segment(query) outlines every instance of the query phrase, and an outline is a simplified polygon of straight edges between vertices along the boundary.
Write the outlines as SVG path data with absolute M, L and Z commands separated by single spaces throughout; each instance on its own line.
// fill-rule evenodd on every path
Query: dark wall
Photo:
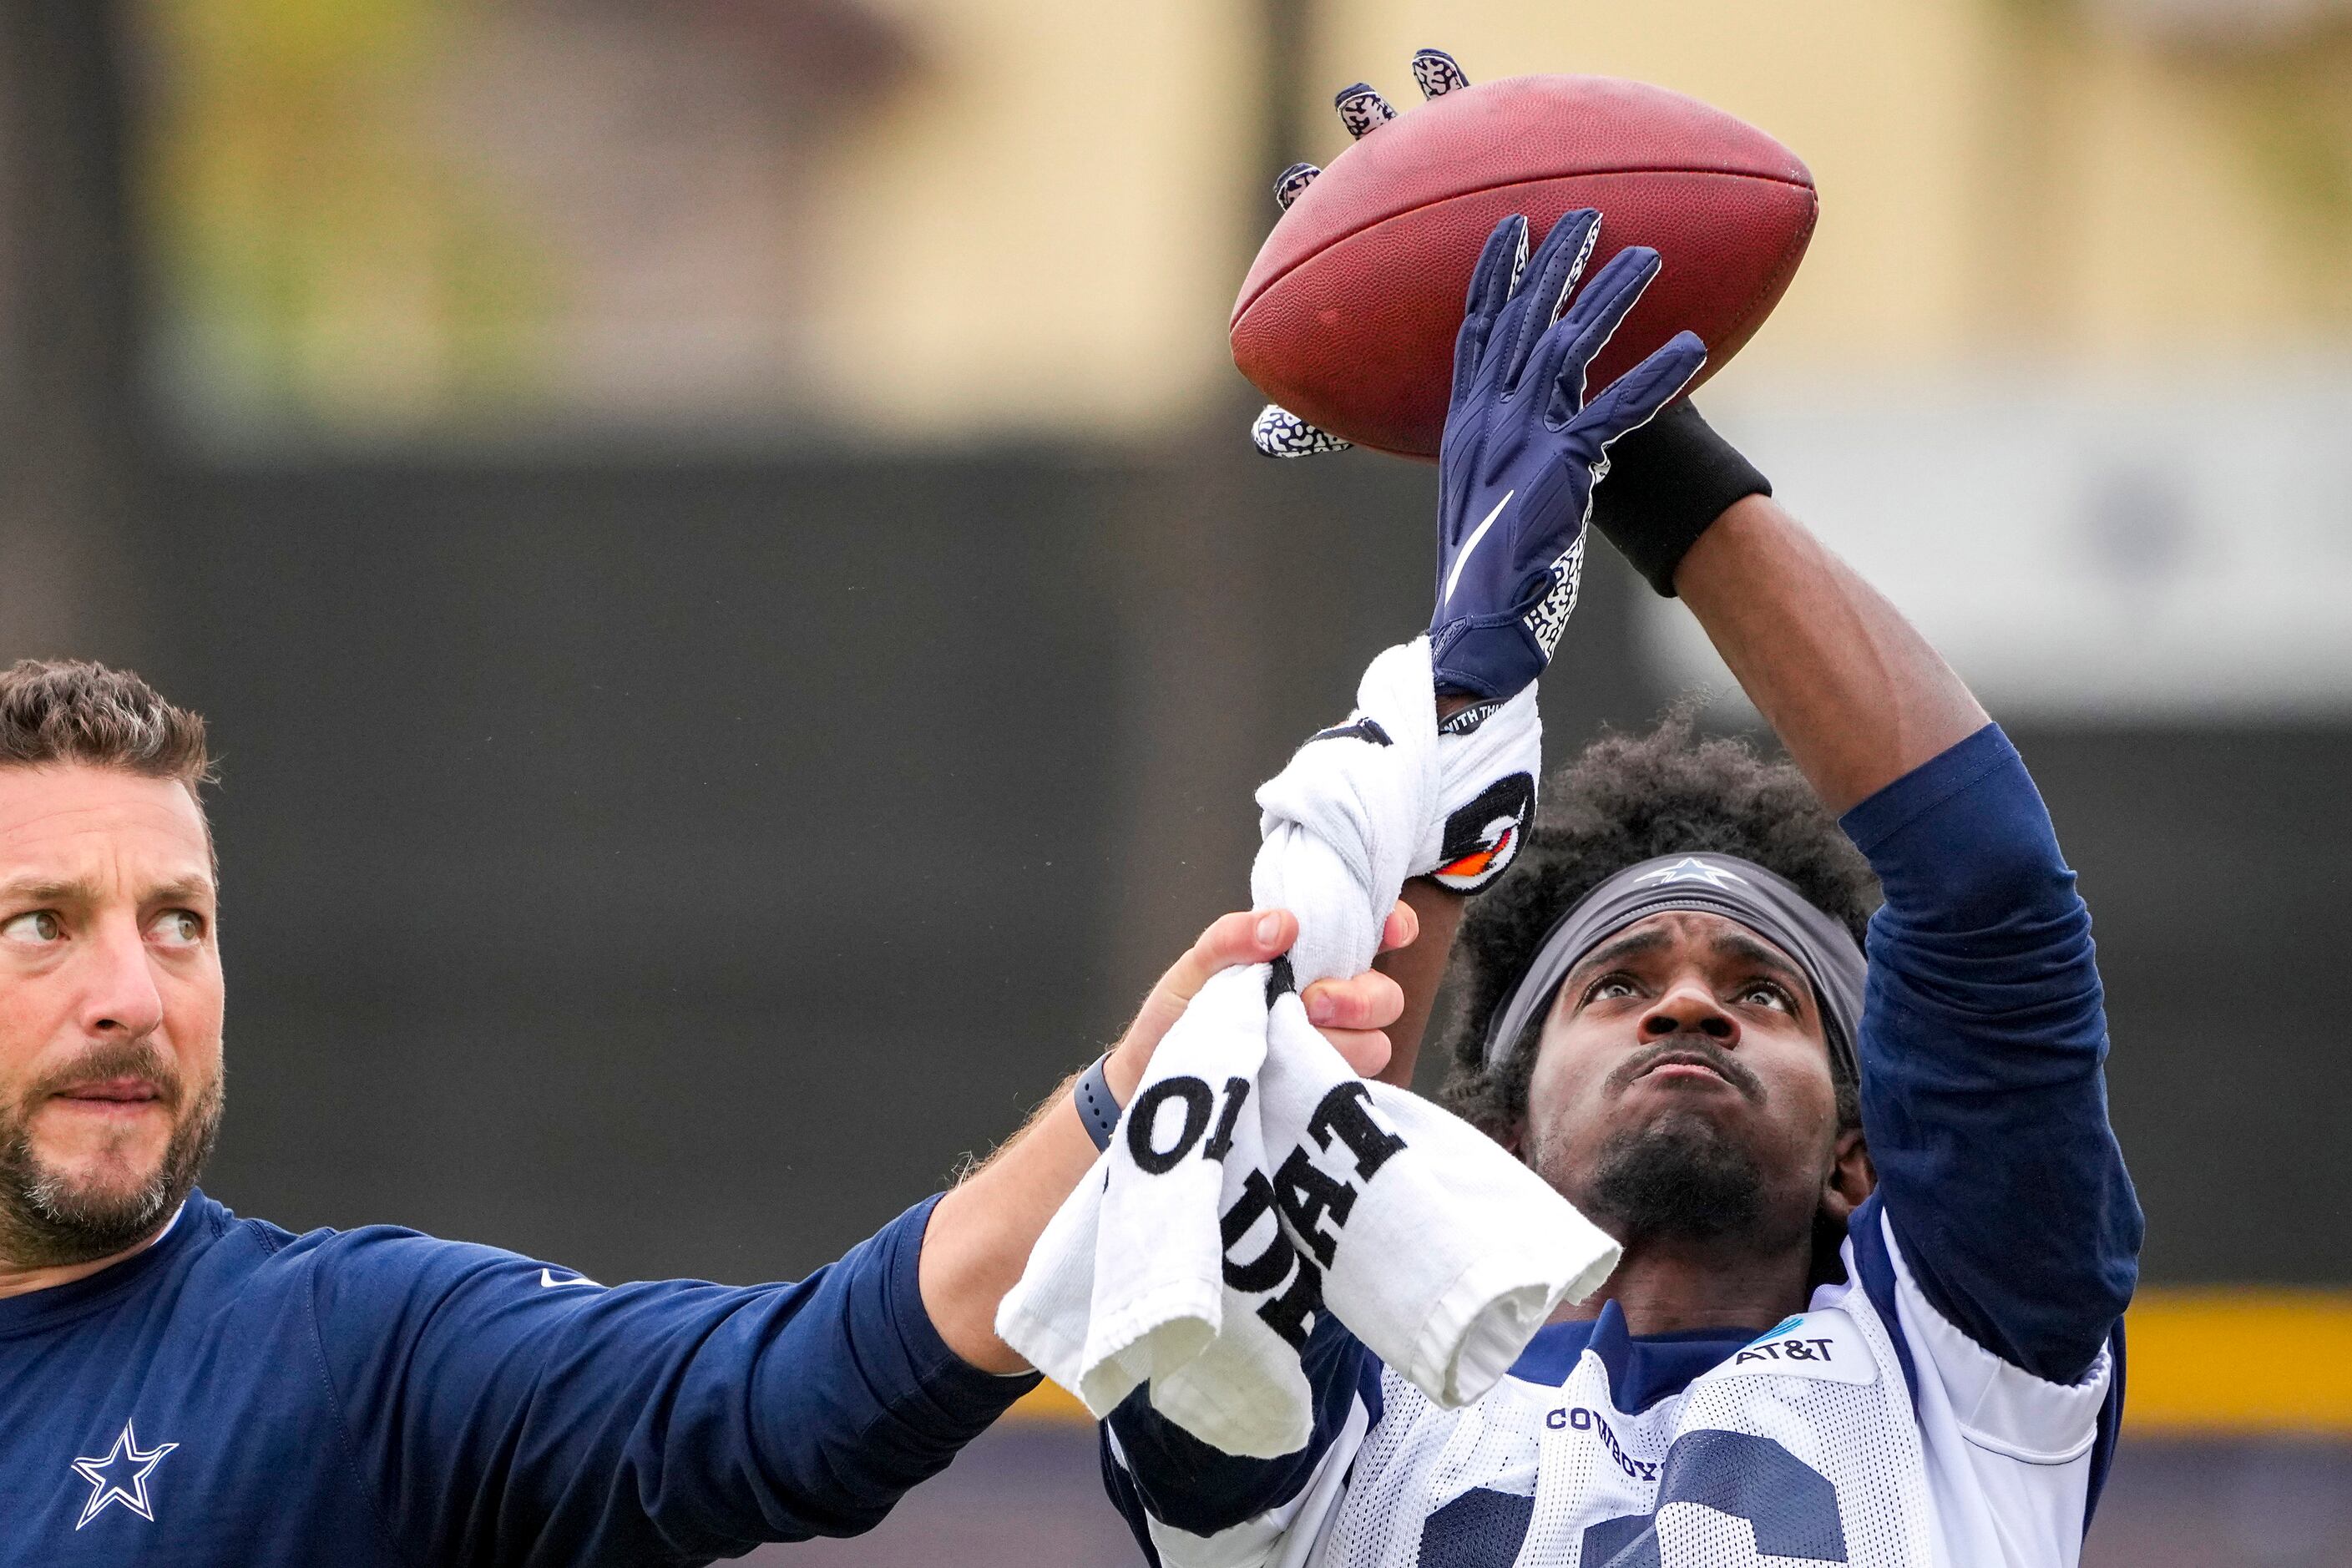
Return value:
M 2352 1132 L 2346 1087 L 2346 1026 L 2333 989 L 2352 971 L 2352 923 L 2344 899 L 2352 883 L 2352 817 L 2343 804 L 2352 779 L 2352 728 L 2284 724 L 2264 728 L 2051 730 L 2020 725 L 2016 738 L 2048 799 L 2063 845 L 2091 906 L 2111 1018 L 2111 1108 L 2148 1216 L 2146 1276 L 2156 1281 L 2255 1279 L 2296 1283 L 2352 1284 L 2352 1173 L 2344 1158 Z
M 1107 467 L 1049 453 L 969 459 L 181 471 L 164 478 L 143 531 L 152 676 L 212 717 L 227 776 L 215 805 L 228 896 L 233 1111 L 210 1186 L 231 1204 L 295 1226 L 390 1220 L 518 1247 L 609 1278 L 687 1271 L 744 1279 L 804 1270 L 929 1190 L 1114 1035 L 1142 986 L 1206 919 L 1244 899 L 1254 786 L 1306 730 L 1342 713 L 1363 660 L 1426 616 L 1428 471 L 1370 458 L 1276 466 L 1215 445 Z M 2352 1279 L 2326 981 L 2339 962 L 2347 832 L 2331 797 L 2352 768 L 2352 730 L 2020 730 L 2094 904 L 2115 1005 L 2115 1110 L 2151 1213 L 2150 1278 Z M 1641 722 L 1664 697 L 1632 655 L 1630 579 L 1597 570 L 1545 698 L 1555 760 L 1602 719 Z
M 1006 462 L 891 472 L 577 471 L 557 475 L 393 471 L 189 477 L 162 537 L 175 618 L 162 680 L 212 716 L 227 777 L 215 811 L 227 884 L 233 1113 L 213 1184 L 225 1199 L 296 1225 L 393 1219 L 541 1251 L 594 1272 L 778 1275 L 810 1266 L 940 1182 L 958 1152 L 1008 1129 L 1099 1032 L 1097 953 L 1110 842 L 1109 752 L 1097 741 L 1121 673 L 1115 613 L 1096 592 L 1100 510 L 1083 478 Z

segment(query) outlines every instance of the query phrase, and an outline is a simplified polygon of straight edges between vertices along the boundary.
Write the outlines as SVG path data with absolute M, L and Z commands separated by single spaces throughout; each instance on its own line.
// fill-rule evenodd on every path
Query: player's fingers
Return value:
M 1528 240 L 1527 219 L 1515 214 L 1498 223 L 1486 240 L 1472 273 L 1465 300 L 1465 317 L 1457 337 L 1452 403 L 1458 407 L 1477 381 L 1490 335 L 1497 317 L 1507 303 L 1527 255 Z
M 1360 1077 L 1374 1077 L 1387 1066 L 1392 1048 L 1388 1036 L 1382 1030 L 1367 1031 L 1324 1029 L 1319 1031 L 1333 1046 Z
M 1444 51 L 1429 47 L 1416 51 L 1412 61 L 1412 71 L 1424 100 L 1433 100 L 1470 86 L 1469 79 L 1453 57 Z
M 1283 171 L 1275 184 L 1273 193 L 1279 207 L 1286 213 L 1304 191 L 1322 172 L 1319 166 L 1306 162 L 1295 163 Z
M 1317 981 L 1300 994 L 1309 1021 L 1319 1027 L 1369 1029 L 1385 1028 L 1402 1016 L 1404 1001 L 1402 989 L 1394 979 L 1376 970 L 1346 979 Z
M 1402 901 L 1395 903 L 1384 921 L 1381 942 L 1381 951 L 1390 951 L 1411 945 L 1419 936 L 1420 923 L 1417 912 Z
M 1576 398 L 1569 412 L 1582 406 L 1586 371 L 1661 269 L 1657 251 L 1644 246 L 1631 246 L 1611 258 L 1579 295 L 1565 316 L 1551 329 L 1558 338 L 1546 355 L 1556 369 L 1555 383 Z
M 1588 207 L 1560 216 L 1528 264 L 1528 278 L 1497 330 L 1510 334 L 1504 343 L 1498 385 L 1507 392 L 1517 391 L 1540 342 L 1552 325 L 1567 292 L 1581 272 L 1598 237 L 1601 215 Z
M 1276 405 L 1267 405 L 1252 423 L 1251 437 L 1257 450 L 1269 458 L 1286 458 L 1335 453 L 1349 449 L 1352 443 L 1311 425 Z
M 1397 117 L 1397 112 L 1379 91 L 1364 82 L 1359 82 L 1340 90 L 1335 97 L 1335 107 L 1342 122 L 1351 138 L 1360 139 Z
M 1708 351 L 1696 334 L 1685 330 L 1601 391 L 1575 419 L 1576 425 L 1592 433 L 1600 448 L 1645 424 L 1686 388 L 1706 363 Z
M 1514 214 L 1501 220 L 1489 234 L 1473 270 L 1465 300 L 1465 311 L 1472 316 L 1493 320 L 1507 303 L 1526 261 L 1530 241 L 1528 221 L 1523 215 Z
M 1558 256 L 1567 258 L 1564 269 L 1555 267 L 1559 279 L 1555 289 L 1547 277 L 1545 291 L 1550 294 L 1544 323 L 1546 327 L 1565 314 L 1570 294 L 1575 290 L 1594 249 L 1603 219 L 1600 210 L 1588 208 L 1563 215 L 1556 226 L 1570 226 L 1570 237 L 1561 240 Z M 1547 305 L 1540 291 L 1531 302 L 1537 306 Z M 1548 242 L 1555 237 L 1547 235 Z

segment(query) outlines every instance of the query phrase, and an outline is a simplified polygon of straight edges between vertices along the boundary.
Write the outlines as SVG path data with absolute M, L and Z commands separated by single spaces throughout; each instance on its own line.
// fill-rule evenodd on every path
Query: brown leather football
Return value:
M 1267 237 L 1241 289 L 1230 327 L 1235 363 L 1270 399 L 1314 425 L 1367 447 L 1433 460 L 1438 451 L 1468 278 L 1485 239 L 1504 216 L 1526 214 L 1537 241 L 1563 213 L 1591 205 L 1603 217 L 1587 277 L 1625 245 L 1646 244 L 1660 252 L 1664 269 L 1592 368 L 1587 385 L 1595 391 L 1685 327 L 1707 343 L 1709 375 L 1748 342 L 1789 287 L 1814 226 L 1819 199 L 1805 164 L 1769 136 L 1706 104 L 1661 88 L 1612 78 L 1544 75 L 1501 79 L 1449 92 L 1370 131 L 1306 188 Z

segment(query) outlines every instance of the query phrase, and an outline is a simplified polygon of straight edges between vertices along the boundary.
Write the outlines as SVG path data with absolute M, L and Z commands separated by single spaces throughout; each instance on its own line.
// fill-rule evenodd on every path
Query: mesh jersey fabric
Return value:
M 1454 1415 L 1426 1409 L 1371 1360 L 1328 1352 L 1328 1393 L 1354 1392 L 1352 1407 L 1319 1412 L 1311 1451 L 1255 1471 L 1210 1470 L 1125 1408 L 1107 1424 L 1109 1489 L 1171 1568 L 1514 1563 L 1531 1568 L 1853 1562 L 2000 1568 L 2072 1568 L 2116 1436 L 2122 1397 L 2121 1316 L 2135 1282 L 2142 1219 L 2105 1111 L 2106 1028 L 2088 915 L 2022 759 L 1990 724 L 1847 812 L 1841 824 L 1877 872 L 1887 900 L 1871 922 L 1862 1034 L 1862 1116 L 1879 1184 L 1848 1230 L 1844 1280 L 1813 1294 L 1801 1319 L 1751 1343 L 1730 1342 L 1658 1377 L 1656 1341 L 1626 1345 L 1622 1319 L 1546 1330 L 1489 1399 Z M 1528 1531 L 1507 1556 L 1497 1533 L 1524 1512 Z
M 1612 1364 L 1605 1324 L 1556 1384 L 1535 1354 L 1475 1405 L 1444 1411 L 1385 1371 L 1375 1400 L 1363 1397 L 1300 1497 L 1256 1520 L 1203 1537 L 1150 1520 L 1150 1542 L 1163 1568 L 1779 1568 L 1827 1562 L 1885 1568 L 2072 1568 L 2078 1559 L 2102 1417 L 2117 1394 L 2109 1352 L 2075 1384 L 2048 1384 L 1995 1358 L 1937 1314 L 1913 1279 L 1879 1204 L 1858 1213 L 1845 1252 L 1848 1280 L 1816 1289 L 1809 1309 L 1640 1409 Z

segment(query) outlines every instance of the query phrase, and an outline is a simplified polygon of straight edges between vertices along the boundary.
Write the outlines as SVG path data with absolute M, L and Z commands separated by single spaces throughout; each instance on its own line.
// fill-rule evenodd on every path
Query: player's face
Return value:
M 194 800 L 182 785 L 102 768 L 71 765 L 0 768 L 0 1259 L 24 1267 L 90 1260 L 136 1243 L 184 1195 L 209 1145 L 220 1107 L 224 984 L 215 930 L 216 898 L 206 827 Z
M 1696 1239 L 1740 1238 L 1765 1248 L 1805 1240 L 1827 1194 L 1834 1207 L 1844 1166 L 1863 1161 L 1855 1136 L 1841 1139 L 1823 1020 L 1804 972 L 1781 950 L 1740 924 L 1713 913 L 1671 910 L 1644 919 L 1607 940 L 1567 975 L 1546 1021 L 1530 1087 L 1522 1150 L 1541 1175 L 1622 1241 L 1673 1235 Z

